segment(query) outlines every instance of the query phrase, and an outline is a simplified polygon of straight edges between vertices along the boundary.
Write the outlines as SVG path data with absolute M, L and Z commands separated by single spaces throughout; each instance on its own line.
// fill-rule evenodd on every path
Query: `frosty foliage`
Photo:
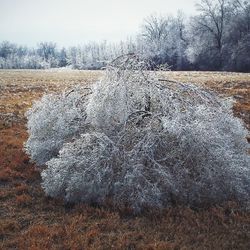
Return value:
M 64 143 L 71 140 L 74 137 L 84 132 L 87 125 L 85 122 L 86 116 L 85 108 L 89 90 L 90 89 L 78 86 L 73 89 L 60 94 L 52 94 L 44 95 L 41 100 L 37 101 L 33 106 L 26 114 L 28 121 L 27 125 L 29 134 L 29 138 L 25 145 L 25 149 L 32 159 L 39 165 L 43 165 L 50 159 L 56 156 Z
M 92 93 L 86 96 L 86 90 L 79 89 L 66 96 L 65 94 L 44 96 L 28 114 L 30 137 L 26 145 L 28 151 L 32 158 L 40 164 L 46 162 L 47 167 L 42 173 L 43 187 L 47 195 L 54 197 L 60 197 L 71 202 L 80 201 L 92 203 L 104 204 L 107 199 L 111 198 L 115 205 L 119 207 L 129 206 L 137 212 L 146 207 L 153 207 L 160 208 L 175 204 L 201 205 L 221 202 L 232 199 L 243 201 L 248 201 L 250 192 L 250 159 L 247 153 L 248 145 L 246 139 L 247 131 L 240 120 L 232 115 L 232 100 L 223 100 L 214 93 L 194 85 L 159 79 L 160 74 L 146 70 L 151 66 L 146 62 L 141 60 L 133 54 L 116 58 L 107 68 L 104 78 L 92 87 Z

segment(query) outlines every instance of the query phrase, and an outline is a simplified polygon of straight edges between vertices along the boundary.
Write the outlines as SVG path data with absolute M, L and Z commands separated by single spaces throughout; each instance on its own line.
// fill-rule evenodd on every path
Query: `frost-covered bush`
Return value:
M 76 98 L 72 95 L 69 104 L 75 98 L 83 101 L 82 109 L 77 111 L 76 117 L 82 122 L 76 123 L 67 121 L 72 119 L 65 118 L 62 126 L 54 126 L 53 131 L 60 131 L 60 146 L 55 146 L 56 150 L 48 153 L 44 150 L 42 138 L 55 138 L 50 127 L 43 126 L 41 131 L 35 120 L 39 123 L 39 113 L 48 104 L 52 110 L 57 109 L 51 100 L 53 96 L 45 102 L 39 102 L 39 112 L 34 108 L 29 114 L 29 128 L 32 133 L 28 143 L 31 154 L 35 160 L 41 158 L 42 162 L 49 160 L 46 164 L 47 168 L 42 173 L 43 187 L 47 195 L 54 197 L 60 197 L 68 201 L 94 202 L 100 204 L 111 198 L 117 207 L 130 206 L 137 212 L 146 207 L 165 207 L 176 203 L 194 205 L 210 204 L 233 199 L 241 201 L 248 201 L 250 193 L 250 160 L 247 154 L 248 146 L 246 139 L 247 131 L 240 120 L 234 117 L 232 111 L 232 101 L 219 98 L 216 94 L 193 85 L 158 79 L 159 75 L 154 72 L 147 71 L 148 66 L 146 62 L 141 62 L 134 54 L 126 57 L 121 57 L 110 64 L 103 79 L 92 87 L 92 92 L 86 99 L 83 93 L 75 91 Z M 58 112 L 53 110 L 47 120 L 48 125 L 58 120 Z M 39 140 L 34 151 L 30 141 L 38 136 Z M 58 95 L 56 99 L 65 102 L 65 95 Z M 38 152 L 47 153 L 46 159 L 38 156 Z M 60 150 L 59 155 L 55 156 Z
M 43 186 L 46 192 L 47 193 L 53 196 L 58 196 L 65 197 L 69 201 L 81 200 L 91 202 L 100 202 L 104 200 L 109 193 L 109 186 L 112 184 L 114 176 L 114 165 L 117 161 L 117 149 L 113 142 L 105 135 L 100 133 L 87 133 L 81 135 L 81 137 L 73 142 L 64 144 L 64 146 L 60 152 L 58 158 L 54 158 L 47 162 L 48 167 L 42 174 L 43 181 Z
M 89 89 L 83 87 L 77 86 L 74 88 L 60 94 L 48 94 L 43 96 L 41 100 L 37 101 L 33 106 L 26 114 L 28 121 L 27 125 L 29 134 L 29 138 L 25 145 L 26 152 L 30 155 L 31 159 L 35 161 L 38 165 L 42 165 L 52 158 L 56 156 L 64 143 L 73 139 L 73 137 L 77 137 L 84 132 L 87 125 L 85 121 L 86 119 L 86 103 L 89 92 Z

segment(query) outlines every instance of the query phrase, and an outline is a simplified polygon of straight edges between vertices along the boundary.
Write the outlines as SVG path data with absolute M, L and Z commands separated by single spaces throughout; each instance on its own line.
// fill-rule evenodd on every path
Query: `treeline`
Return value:
M 152 60 L 155 65 L 168 64 L 172 70 L 220 70 L 250 72 L 250 2 L 242 0 L 201 0 L 196 6 L 198 15 L 187 18 L 181 11 L 175 16 L 162 16 L 152 15 L 145 19 L 136 37 L 116 44 L 113 44 L 105 41 L 101 43 L 91 43 L 79 46 L 74 46 L 67 48 L 58 48 L 54 42 L 42 42 L 38 44 L 36 48 L 29 48 L 25 46 L 21 46 L 5 41 L 0 44 L 0 68 L 10 68 L 17 69 L 21 68 L 40 69 L 63 67 L 70 67 L 74 69 L 99 69 L 103 67 L 110 61 L 119 55 L 134 52 Z
M 67 48 L 63 48 L 59 49 L 56 45 L 56 43 L 50 42 L 42 42 L 37 45 L 37 48 L 29 48 L 25 46 L 19 46 L 13 43 L 7 42 L 9 41 L 5 41 L 0 44 L 0 68 L 11 69 L 47 69 L 52 68 L 67 67 L 75 69 L 99 69 L 106 65 L 109 61 L 121 54 L 129 52 L 134 51 L 133 49 L 130 50 L 127 43 L 121 42 L 119 45 L 115 44 L 108 44 L 107 42 L 99 43 L 90 43 L 85 45 L 79 46 L 74 46 Z

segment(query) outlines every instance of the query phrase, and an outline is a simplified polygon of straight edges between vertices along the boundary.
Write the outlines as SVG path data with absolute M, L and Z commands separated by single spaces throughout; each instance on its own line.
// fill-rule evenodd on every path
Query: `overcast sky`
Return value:
M 143 19 L 153 13 L 164 14 L 176 14 L 179 8 L 188 15 L 194 13 L 195 9 L 195 0 L 0 0 L 0 41 L 7 40 L 25 45 L 34 46 L 40 41 L 54 41 L 60 46 L 65 46 L 81 44 L 91 41 L 99 41 L 106 40 L 116 42 L 125 39 L 130 35 L 134 35 L 139 29 Z

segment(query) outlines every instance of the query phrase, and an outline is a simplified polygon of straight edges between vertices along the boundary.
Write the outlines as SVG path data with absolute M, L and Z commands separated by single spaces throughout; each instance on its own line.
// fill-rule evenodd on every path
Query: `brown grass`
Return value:
M 0 210 L 0 249 L 137 249 L 250 249 L 250 213 L 241 209 L 239 205 L 231 201 L 222 205 L 196 210 L 185 207 L 166 208 L 162 213 L 148 213 L 138 216 L 132 216 L 129 211 L 116 211 L 111 208 L 89 206 L 82 204 L 71 206 L 65 205 L 61 200 L 51 199 L 45 196 L 40 186 L 40 174 L 35 165 L 31 163 L 23 151 L 23 143 L 27 138 L 24 113 L 31 104 L 33 100 L 39 98 L 44 92 L 59 91 L 68 86 L 78 83 L 87 84 L 96 80 L 102 72 L 72 71 L 4 71 L 0 72 L 0 198 L 1 205 Z M 203 73 L 191 72 L 168 72 L 165 76 L 186 82 L 194 82 L 216 90 L 223 94 L 236 96 L 235 114 L 243 118 L 247 126 L 250 126 L 250 100 L 249 96 L 250 74 Z

